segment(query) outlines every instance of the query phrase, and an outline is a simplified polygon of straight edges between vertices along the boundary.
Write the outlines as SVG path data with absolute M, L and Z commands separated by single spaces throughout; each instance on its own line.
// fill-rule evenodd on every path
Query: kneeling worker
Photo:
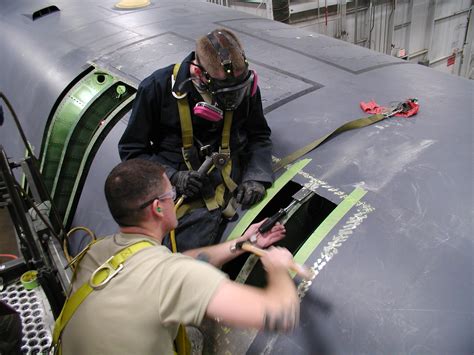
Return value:
M 267 273 L 268 283 L 265 290 L 236 283 L 228 279 L 217 267 L 241 254 L 243 250 L 234 250 L 235 242 L 247 240 L 257 229 L 260 224 L 251 225 L 246 233 L 236 240 L 212 246 L 187 251 L 186 255 L 173 253 L 161 243 L 164 235 L 177 226 L 174 204 L 175 192 L 161 165 L 148 160 L 132 159 L 121 163 L 112 170 L 105 183 L 105 193 L 111 214 L 120 227 L 120 233 L 103 239 L 92 245 L 77 266 L 71 300 L 78 294 L 77 289 L 86 287 L 92 290 L 75 309 L 70 318 L 64 308 L 61 321 L 66 324 L 61 333 L 55 328 L 61 339 L 62 354 L 172 354 L 179 324 L 199 325 L 205 316 L 219 320 L 229 325 L 276 330 L 291 330 L 297 325 L 299 317 L 299 302 L 294 284 L 287 271 L 293 262 L 291 253 L 285 249 L 271 247 L 261 259 Z M 258 238 L 257 246 L 264 248 L 283 237 L 286 229 L 278 223 L 268 232 Z

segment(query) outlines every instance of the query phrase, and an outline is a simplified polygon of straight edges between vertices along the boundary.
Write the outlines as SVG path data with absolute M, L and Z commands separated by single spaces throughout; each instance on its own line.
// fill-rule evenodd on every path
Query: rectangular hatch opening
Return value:
M 336 204 L 313 192 L 311 196 L 301 204 L 285 223 L 286 231 L 286 237 L 274 245 L 287 248 L 294 256 L 301 247 L 318 227 L 337 206 Z M 255 264 L 246 261 L 250 258 L 250 253 L 246 253 L 223 266 L 223 271 L 229 274 L 230 278 L 253 286 L 262 287 L 266 286 L 266 277 L 262 265 L 259 261 Z M 304 187 L 290 180 L 256 217 L 253 223 L 274 215 L 282 208 L 286 207 L 294 200 L 293 197 Z

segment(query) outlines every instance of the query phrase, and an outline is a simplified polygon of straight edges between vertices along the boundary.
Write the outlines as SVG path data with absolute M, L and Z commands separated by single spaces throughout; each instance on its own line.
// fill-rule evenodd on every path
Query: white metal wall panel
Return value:
M 405 49 L 406 53 L 410 52 L 409 38 L 411 23 L 411 13 L 410 9 L 412 8 L 411 1 L 409 0 L 403 0 L 398 2 L 397 2 L 395 11 L 394 16 L 394 30 L 392 40 L 394 46 L 393 50 L 391 54 L 396 55 L 400 49 Z
M 410 48 L 410 52 L 416 52 L 427 48 L 429 44 L 429 38 L 427 38 L 429 34 L 427 30 L 430 28 L 431 24 L 428 17 L 429 13 L 429 6 L 431 1 L 427 0 L 414 0 L 413 9 L 413 14 L 411 31 Z
M 459 73 L 461 58 L 461 52 L 463 49 L 467 28 L 467 17 L 469 14 L 469 3 L 465 1 L 440 1 L 436 3 L 435 14 L 435 18 L 434 22 L 432 43 L 430 51 L 430 65 L 438 70 L 455 74 Z M 448 58 L 454 54 L 454 63 L 448 62 Z

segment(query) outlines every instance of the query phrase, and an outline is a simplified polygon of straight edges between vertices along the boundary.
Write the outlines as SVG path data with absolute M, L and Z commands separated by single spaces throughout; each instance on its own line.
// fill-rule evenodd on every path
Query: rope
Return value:
M 84 231 L 91 237 L 92 241 L 96 241 L 96 237 L 93 231 L 88 228 L 83 226 L 79 226 L 74 228 L 73 228 L 67 233 L 65 238 L 63 240 L 63 250 L 68 264 L 70 264 L 72 260 L 72 258 L 69 253 L 68 250 L 67 242 L 70 236 L 71 235 L 77 231 Z M 76 265 L 72 265 L 71 266 L 74 270 L 75 266 Z

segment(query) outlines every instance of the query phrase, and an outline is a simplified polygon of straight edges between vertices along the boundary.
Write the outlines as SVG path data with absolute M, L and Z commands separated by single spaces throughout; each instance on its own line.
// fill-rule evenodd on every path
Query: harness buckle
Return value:
M 221 152 L 219 153 L 214 153 L 212 157 L 214 166 L 218 169 L 221 170 L 225 167 L 230 158 L 230 154 L 229 153 L 225 153 Z
M 404 117 L 409 117 L 417 113 L 418 109 L 418 100 L 415 98 L 410 98 L 405 101 L 397 103 L 392 109 L 383 114 L 387 117 L 391 117 L 397 114 L 399 114 L 403 116 Z
M 174 86 L 176 81 L 174 74 L 172 74 L 171 79 L 171 90 L 172 96 L 179 100 L 185 98 L 187 96 L 187 92 L 183 93 L 173 91 Z
M 109 281 L 119 273 L 120 273 L 123 268 L 123 263 L 119 264 L 117 268 L 113 268 L 115 267 L 110 263 L 114 257 L 115 256 L 112 256 L 105 262 L 94 271 L 91 276 L 89 281 L 89 285 L 94 289 L 98 290 L 103 288 Z M 106 278 L 102 281 L 96 284 L 94 279 L 100 271 L 108 272 L 108 274 Z

